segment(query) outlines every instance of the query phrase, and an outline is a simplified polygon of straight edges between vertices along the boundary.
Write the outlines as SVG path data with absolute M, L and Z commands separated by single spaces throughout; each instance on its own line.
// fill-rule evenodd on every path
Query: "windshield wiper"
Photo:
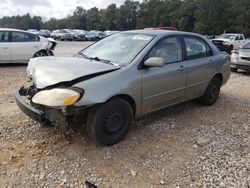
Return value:
M 90 57 L 88 56 L 83 53 L 80 53 L 78 54 L 85 58 L 90 60 L 94 60 L 99 62 L 103 62 L 107 64 L 116 65 L 114 66 L 119 66 L 119 65 L 109 60 L 101 59 L 98 57 Z
M 98 57 L 88 57 L 87 59 L 93 60 L 106 63 L 107 64 L 116 65 L 114 66 L 119 66 L 119 65 L 109 60 L 101 59 Z

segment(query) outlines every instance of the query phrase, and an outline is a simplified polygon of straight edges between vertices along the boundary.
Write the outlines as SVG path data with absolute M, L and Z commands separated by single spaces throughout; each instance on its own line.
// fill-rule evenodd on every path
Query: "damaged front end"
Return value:
M 30 117 L 44 126 L 53 125 L 57 125 L 61 128 L 65 129 L 65 127 L 84 124 L 90 106 L 80 106 L 76 104 L 84 99 L 84 88 L 79 88 L 75 86 L 78 83 L 84 82 L 95 77 L 110 73 L 121 68 L 118 66 L 112 65 L 95 61 L 91 61 L 85 58 L 69 57 L 44 57 L 42 58 L 34 58 L 30 60 L 27 69 L 27 75 L 30 80 L 32 80 L 33 85 L 27 88 L 23 87 L 15 91 L 15 99 L 17 104 L 22 111 Z
M 47 48 L 47 54 L 50 56 L 54 56 L 54 50 L 57 44 L 57 43 L 53 38 L 49 38 L 47 39 L 49 42 Z
M 35 104 L 32 99 L 40 92 L 42 91 L 37 89 L 33 86 L 30 87 L 26 88 L 23 87 L 15 91 L 15 97 L 16 103 L 23 113 L 24 113 L 34 120 L 40 123 L 42 127 L 46 127 L 55 126 L 62 130 L 67 130 L 68 128 L 76 126 L 85 123 L 85 121 L 87 113 L 87 107 L 76 107 L 72 105 L 64 106 L 52 107 L 54 106 L 48 106 L 40 104 Z M 81 95 L 83 94 L 82 92 Z

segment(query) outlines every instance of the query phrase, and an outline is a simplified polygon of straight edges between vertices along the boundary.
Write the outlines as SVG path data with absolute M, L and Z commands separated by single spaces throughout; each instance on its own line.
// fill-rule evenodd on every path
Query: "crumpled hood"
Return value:
M 27 76 L 32 79 L 37 88 L 40 89 L 53 85 L 63 82 L 63 83 L 67 82 L 71 82 L 77 79 L 82 78 L 93 75 L 97 75 L 121 68 L 118 66 L 103 63 L 103 62 L 94 61 L 83 58 L 75 57 L 41 57 L 39 58 L 35 58 L 31 59 L 28 65 L 27 70 Z

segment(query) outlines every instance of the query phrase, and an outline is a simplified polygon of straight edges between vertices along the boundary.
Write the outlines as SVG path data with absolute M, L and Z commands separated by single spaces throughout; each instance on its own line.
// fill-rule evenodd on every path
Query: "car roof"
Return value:
M 185 35 L 185 34 L 197 36 L 203 37 L 199 34 L 190 32 L 179 31 L 173 30 L 146 30 L 142 29 L 144 30 L 135 30 L 125 31 L 121 33 L 130 33 L 145 34 L 159 36 L 170 35 L 177 34 L 181 34 Z
M 8 28 L 0 28 L 0 31 L 15 31 L 26 32 L 28 31 L 18 29 Z
M 224 33 L 224 35 L 242 35 L 244 34 L 238 33 Z

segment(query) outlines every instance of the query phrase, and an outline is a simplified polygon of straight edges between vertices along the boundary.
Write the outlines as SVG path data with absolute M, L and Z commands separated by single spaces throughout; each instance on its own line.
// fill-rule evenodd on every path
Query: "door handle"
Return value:
M 185 67 L 183 66 L 185 65 L 181 65 L 178 69 L 179 71 L 183 71 Z
M 209 64 L 213 64 L 214 61 L 211 59 L 209 60 Z
M 8 49 L 8 47 L 3 47 L 3 49 Z

